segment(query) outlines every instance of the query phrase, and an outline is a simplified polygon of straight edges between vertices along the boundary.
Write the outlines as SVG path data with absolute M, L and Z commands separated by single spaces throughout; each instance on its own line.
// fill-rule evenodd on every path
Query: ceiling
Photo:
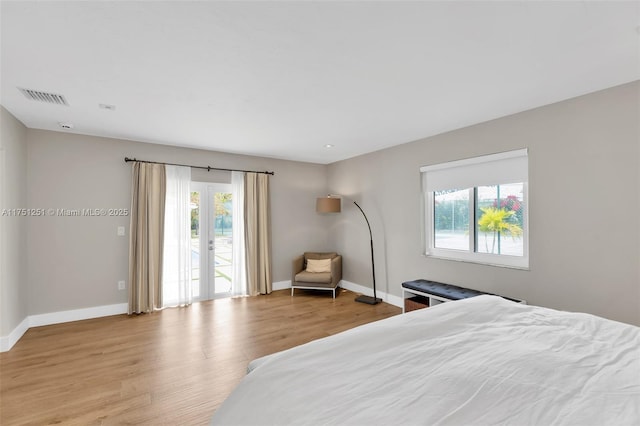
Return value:
M 640 2 L 569 2 L 297 1 L 261 2 L 114 1 L 1 1 L 1 70 L 0 103 L 29 128 L 51 130 L 326 164 L 640 79 Z M 65 96 L 68 106 L 29 100 L 17 88 L 31 89 Z M 58 123 L 72 123 L 72 130 L 63 130 Z

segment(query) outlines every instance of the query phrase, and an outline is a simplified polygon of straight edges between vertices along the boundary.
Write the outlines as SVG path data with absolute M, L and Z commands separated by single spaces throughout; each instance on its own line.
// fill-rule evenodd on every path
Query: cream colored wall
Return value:
M 0 337 L 9 335 L 27 316 L 26 241 L 27 227 L 27 217 L 2 215 L 0 219 Z M 0 107 L 0 163 L 0 212 L 4 209 L 27 208 L 27 129 L 3 107 Z
M 273 259 L 273 278 L 275 282 L 289 280 L 291 258 L 305 250 L 331 249 L 324 224 L 329 220 L 316 214 L 314 208 L 315 196 L 326 193 L 326 166 L 237 155 L 48 131 L 28 130 L 29 197 L 28 205 L 35 208 L 73 209 L 94 208 L 130 208 L 130 165 L 124 162 L 125 156 L 154 161 L 258 170 L 270 170 L 275 172 L 270 181 L 272 208 Z M 28 231 L 29 270 L 28 275 L 29 292 L 28 299 L 30 315 L 121 303 L 127 302 L 126 291 L 117 290 L 117 281 L 127 279 L 129 217 L 45 217 L 30 219 Z M 193 180 L 229 181 L 229 173 L 194 170 Z M 127 237 L 117 237 L 117 226 L 126 226 Z
M 529 303 L 568 310 L 585 311 L 613 319 L 640 325 L 640 200 L 640 142 L 639 117 L 640 83 L 636 82 L 574 99 L 332 164 L 328 171 L 330 191 L 351 196 L 358 201 L 366 212 L 373 227 L 378 289 L 397 296 L 401 296 L 401 283 L 408 280 L 424 278 L 526 299 Z M 514 149 L 529 147 L 530 193 L 530 271 L 524 271 L 422 257 L 422 227 L 420 209 L 420 166 Z M 335 218 L 332 228 L 337 250 L 344 253 L 344 280 L 371 286 L 368 230 L 359 212 L 351 207 Z

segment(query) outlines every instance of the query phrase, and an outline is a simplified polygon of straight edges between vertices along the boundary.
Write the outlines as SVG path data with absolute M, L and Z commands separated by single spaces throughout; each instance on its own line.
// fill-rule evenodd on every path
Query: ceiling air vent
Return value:
M 39 91 L 30 89 L 18 88 L 27 98 L 31 100 L 61 105 L 69 106 L 68 102 L 63 95 Z

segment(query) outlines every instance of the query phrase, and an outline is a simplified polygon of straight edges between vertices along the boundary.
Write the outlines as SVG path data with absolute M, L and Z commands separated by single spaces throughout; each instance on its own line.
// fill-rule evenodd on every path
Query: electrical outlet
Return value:
M 120 236 L 125 236 L 125 227 L 123 226 L 118 226 L 117 229 L 117 235 Z
M 125 281 L 121 280 L 122 281 L 118 281 L 118 289 L 121 290 L 125 290 Z

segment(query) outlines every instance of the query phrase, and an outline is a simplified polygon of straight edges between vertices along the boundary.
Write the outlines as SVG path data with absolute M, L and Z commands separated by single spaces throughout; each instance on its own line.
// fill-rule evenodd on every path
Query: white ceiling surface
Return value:
M 361 2 L 184 2 L 73 1 L 69 2 L 1 1 L 1 104 L 29 128 L 62 131 L 58 122 L 72 122 L 77 133 L 325 164 L 640 79 L 640 2 L 616 2 Z M 71 106 L 52 105 L 28 100 L 17 87 L 63 94 Z M 115 105 L 115 112 L 98 108 L 100 103 Z

